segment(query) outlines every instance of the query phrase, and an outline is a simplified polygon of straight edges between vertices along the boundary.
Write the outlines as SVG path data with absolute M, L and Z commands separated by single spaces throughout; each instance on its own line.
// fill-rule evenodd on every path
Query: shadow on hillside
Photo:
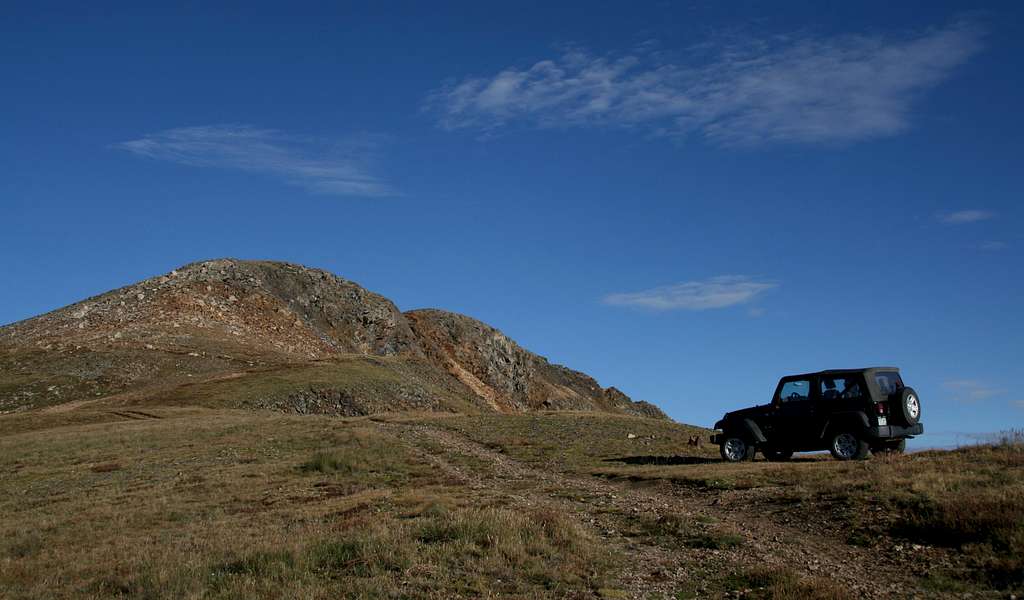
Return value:
M 720 459 L 704 457 L 690 456 L 629 456 L 604 459 L 604 462 L 619 462 L 634 465 L 685 465 L 708 464 L 722 462 Z

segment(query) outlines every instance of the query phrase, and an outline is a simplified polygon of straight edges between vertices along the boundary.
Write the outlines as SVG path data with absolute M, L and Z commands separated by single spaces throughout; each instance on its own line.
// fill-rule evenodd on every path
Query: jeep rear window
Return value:
M 875 373 L 876 381 L 880 391 L 884 395 L 888 395 L 900 391 L 904 386 L 901 378 L 898 372 L 892 371 L 884 371 Z

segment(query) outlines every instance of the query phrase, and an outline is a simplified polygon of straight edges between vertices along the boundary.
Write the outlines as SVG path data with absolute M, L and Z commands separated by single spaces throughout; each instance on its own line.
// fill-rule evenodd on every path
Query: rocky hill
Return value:
M 634 402 L 614 388 L 603 388 L 587 375 L 556 365 L 526 350 L 494 328 L 465 316 L 437 310 L 420 310 L 402 313 L 390 300 L 325 271 L 279 262 L 222 259 L 195 263 L 40 316 L 0 328 L 0 413 L 100 399 L 126 403 L 148 402 L 261 407 L 288 411 L 357 414 L 405 410 L 525 412 L 535 410 L 593 410 L 664 418 L 662 412 L 649 403 Z

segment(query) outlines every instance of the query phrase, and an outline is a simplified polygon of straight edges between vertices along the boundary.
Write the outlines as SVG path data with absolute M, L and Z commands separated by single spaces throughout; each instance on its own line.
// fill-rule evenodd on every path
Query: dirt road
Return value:
M 879 556 L 878 550 L 849 545 L 841 524 L 827 514 L 812 522 L 791 519 L 784 510 L 765 511 L 752 495 L 766 493 L 762 490 L 707 490 L 661 482 L 644 486 L 586 475 L 567 474 L 530 465 L 452 431 L 433 425 L 389 422 L 377 425 L 414 447 L 418 453 L 446 475 L 475 490 L 501 490 L 514 506 L 554 506 L 575 518 L 584 527 L 629 558 L 618 583 L 632 598 L 673 597 L 682 589 L 697 597 L 719 597 L 725 575 L 762 567 L 786 567 L 807 578 L 826 579 L 857 598 L 925 597 L 909 579 L 913 556 Z M 648 525 L 680 521 L 687 523 L 694 537 L 711 541 L 738 538 L 734 547 L 691 547 L 637 534 L 638 522 Z M 725 590 L 734 597 L 743 597 L 745 589 Z

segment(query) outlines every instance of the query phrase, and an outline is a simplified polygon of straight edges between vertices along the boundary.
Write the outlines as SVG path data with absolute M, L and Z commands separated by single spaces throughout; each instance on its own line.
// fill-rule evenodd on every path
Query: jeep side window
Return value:
M 840 394 L 846 389 L 847 379 L 841 378 L 822 377 L 821 382 L 821 396 L 824 401 L 833 400 L 840 397 Z
M 801 401 L 808 400 L 810 393 L 810 380 L 793 380 L 784 383 L 780 391 L 780 400 L 784 402 Z
M 845 399 L 860 398 L 863 394 L 863 386 L 861 385 L 859 377 L 852 377 L 844 380 L 844 387 L 840 394 L 841 398 Z

